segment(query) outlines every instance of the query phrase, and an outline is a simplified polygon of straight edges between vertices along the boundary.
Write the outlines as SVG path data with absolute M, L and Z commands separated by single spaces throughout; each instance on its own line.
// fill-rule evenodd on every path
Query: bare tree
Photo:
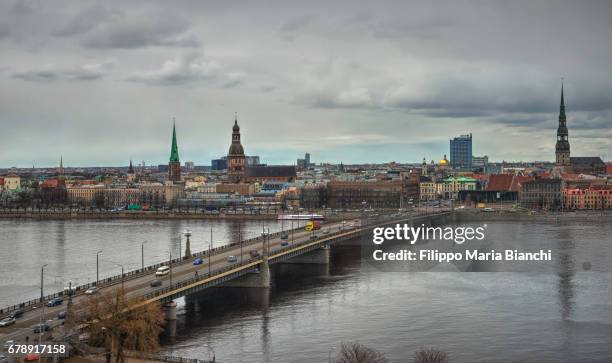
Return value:
M 387 362 L 387 360 L 384 355 L 384 354 L 371 348 L 369 348 L 362 344 L 358 342 L 352 342 L 348 343 L 342 343 L 340 351 L 336 359 L 336 363 L 383 363 Z
M 447 353 L 431 348 L 427 349 L 420 349 L 415 352 L 415 363 L 448 363 L 449 361 Z
M 159 346 L 159 336 L 163 330 L 165 319 L 163 311 L 158 303 L 144 304 L 142 300 L 136 299 L 126 299 L 123 288 L 118 288 L 110 292 L 89 298 L 84 309 L 81 321 L 88 325 L 89 339 L 91 345 L 106 347 L 108 352 L 107 361 L 111 360 L 113 354 L 116 358 L 115 362 L 120 363 L 124 362 L 124 350 L 133 350 L 151 352 L 157 350 Z

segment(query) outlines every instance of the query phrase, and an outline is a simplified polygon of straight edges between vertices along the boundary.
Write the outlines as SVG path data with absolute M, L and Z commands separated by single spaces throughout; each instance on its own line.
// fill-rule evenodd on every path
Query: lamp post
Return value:
M 240 262 L 242 265 L 243 261 L 243 245 L 241 235 L 241 224 L 239 221 L 238 228 L 238 234 L 240 246 Z
M 170 248 L 169 253 L 169 266 L 170 274 L 169 272 L 170 277 L 169 279 L 170 287 L 172 287 L 172 251 Z
M 42 343 L 42 336 L 44 332 L 43 318 L 44 314 L 44 306 L 45 308 L 44 299 L 44 289 L 43 291 L 44 283 L 44 268 L 49 264 L 45 264 L 41 266 L 41 295 L 40 300 L 42 305 L 40 317 L 39 332 L 39 345 L 43 344 Z
M 181 258 L 182 252 L 182 240 L 181 233 L 179 233 L 179 254 L 178 252 L 179 258 Z
M 144 270 L 144 244 L 148 241 L 145 241 L 141 242 L 141 270 Z
M 212 255 L 213 235 L 213 229 L 211 225 L 210 230 L 210 241 L 208 257 L 209 257 L 209 265 L 208 263 L 209 271 L 208 273 L 209 277 L 211 273 Z
M 95 285 L 98 286 L 99 278 L 99 256 L 101 252 L 102 254 L 102 250 L 99 250 L 96 254 L 96 281 Z

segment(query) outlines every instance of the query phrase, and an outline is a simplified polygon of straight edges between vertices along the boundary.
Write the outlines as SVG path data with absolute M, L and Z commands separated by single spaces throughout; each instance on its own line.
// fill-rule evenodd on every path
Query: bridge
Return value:
M 222 286 L 249 288 L 266 288 L 271 286 L 270 265 L 280 263 L 319 263 L 324 264 L 329 262 L 329 248 L 332 244 L 357 238 L 367 233 L 373 227 L 407 222 L 418 223 L 432 217 L 449 215 L 446 210 L 428 214 L 420 214 L 415 211 L 385 215 L 370 215 L 356 221 L 347 221 L 323 224 L 319 230 L 306 231 L 302 228 L 268 234 L 209 250 L 193 253 L 189 252 L 189 242 L 186 243 L 186 255 L 176 259 L 153 265 L 99 281 L 97 285 L 99 294 L 108 293 L 123 287 L 127 298 L 140 298 L 143 304 L 157 302 L 163 305 L 169 324 L 176 320 L 176 305 L 173 300 L 213 287 Z M 58 313 L 67 309 L 65 304 L 52 307 L 46 307 L 47 302 L 56 297 L 66 298 L 64 292 L 58 292 L 39 299 L 32 300 L 8 307 L 0 310 L 0 317 L 4 317 L 18 309 L 25 313 L 15 324 L 8 327 L 0 327 L 0 341 L 15 340 L 23 340 L 27 336 L 35 337 L 31 327 L 42 321 L 48 321 L 52 329 L 63 324 L 58 318 Z M 72 308 L 77 308 L 91 297 L 83 293 L 90 287 L 97 284 L 93 283 L 75 287 L 75 293 L 71 296 Z M 170 266 L 170 274 L 160 277 L 154 276 L 159 266 Z M 201 258 L 205 261 L 199 265 L 193 264 L 194 258 Z M 152 287 L 150 283 L 157 280 L 161 281 L 161 286 Z M 235 256 L 236 262 L 229 261 L 229 256 Z

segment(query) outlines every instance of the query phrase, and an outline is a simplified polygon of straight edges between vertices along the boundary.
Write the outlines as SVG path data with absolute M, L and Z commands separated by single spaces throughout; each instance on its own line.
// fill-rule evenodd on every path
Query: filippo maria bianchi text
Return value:
M 432 250 L 425 249 L 417 251 L 403 250 L 393 252 L 384 252 L 381 250 L 375 250 L 372 255 L 375 261 L 422 261 L 441 262 L 466 261 L 470 260 L 479 261 L 552 261 L 552 254 L 551 250 L 540 250 L 536 252 L 520 252 L 517 250 L 508 249 L 500 252 L 493 250 L 489 252 L 483 252 L 476 250 L 467 250 L 463 252 L 442 252 L 438 250 Z

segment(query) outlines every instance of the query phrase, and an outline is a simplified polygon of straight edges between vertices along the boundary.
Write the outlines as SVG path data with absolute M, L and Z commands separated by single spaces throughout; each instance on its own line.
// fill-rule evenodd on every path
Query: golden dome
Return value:
M 442 159 L 439 161 L 439 165 L 444 166 L 448 164 L 448 161 L 446 159 Z

